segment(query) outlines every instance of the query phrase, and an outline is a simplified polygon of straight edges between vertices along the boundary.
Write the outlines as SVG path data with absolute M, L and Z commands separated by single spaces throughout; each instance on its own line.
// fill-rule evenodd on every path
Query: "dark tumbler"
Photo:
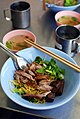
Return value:
M 22 1 L 18 1 L 20 2 L 15 2 L 10 5 L 11 19 L 6 16 L 6 10 L 4 10 L 4 15 L 6 19 L 7 20 L 11 20 L 12 22 L 13 29 L 14 28 L 26 28 L 30 26 L 30 4 L 26 2 Z

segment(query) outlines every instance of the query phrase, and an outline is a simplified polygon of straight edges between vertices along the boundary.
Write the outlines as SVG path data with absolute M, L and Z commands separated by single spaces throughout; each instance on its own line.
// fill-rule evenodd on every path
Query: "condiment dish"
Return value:
M 26 41 L 23 40 L 28 39 L 29 39 L 33 41 L 34 42 L 36 42 L 36 37 L 31 31 L 27 30 L 17 29 L 18 30 L 13 30 L 4 35 L 4 36 L 2 41 L 4 45 L 8 48 L 10 48 L 8 49 L 15 53 L 21 50 L 27 48 L 32 46 L 24 42 Z
M 80 14 L 77 12 L 73 11 L 69 10 L 71 11 L 67 10 L 62 10 L 64 11 L 61 11 L 55 14 L 55 19 L 57 26 L 64 25 L 69 25 L 74 26 L 79 29 L 80 27 Z

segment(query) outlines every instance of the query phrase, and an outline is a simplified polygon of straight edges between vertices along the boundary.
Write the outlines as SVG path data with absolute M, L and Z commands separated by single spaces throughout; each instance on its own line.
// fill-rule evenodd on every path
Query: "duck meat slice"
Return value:
M 42 68 L 42 66 L 38 64 L 36 66 L 36 70 Z
M 29 70 L 28 69 L 28 73 L 32 76 L 35 76 L 35 73 L 33 71 Z
M 64 6 L 64 0 L 48 0 L 48 3 L 53 4 L 60 6 Z
M 21 76 L 15 73 L 14 75 L 14 79 L 17 80 L 18 83 L 21 83 L 20 78 Z
M 29 74 L 23 71 L 19 70 L 18 71 L 17 69 L 16 74 L 18 74 L 27 78 L 33 81 L 35 81 L 35 79 Z
M 25 77 L 21 76 L 20 78 L 21 82 L 26 83 L 30 81 Z
M 52 81 L 50 84 L 50 86 L 54 86 L 52 87 L 56 86 L 58 89 L 60 86 L 60 84 L 65 80 L 55 80 L 57 81 Z
M 58 90 L 59 89 L 55 86 L 54 85 L 51 91 L 52 93 L 56 93 Z
M 39 88 L 38 89 L 45 91 L 51 91 L 53 87 L 48 85 L 42 85 L 37 87 Z
M 53 88 L 51 91 L 54 93 L 55 91 L 55 95 L 58 96 L 62 95 L 64 87 L 64 80 L 57 80 L 52 82 L 51 82 L 50 86 L 54 87 Z
M 42 75 L 37 75 L 36 74 L 35 79 L 38 80 L 48 79 L 50 77 L 47 75 L 40 74 Z
M 36 89 L 37 88 L 37 84 L 38 83 L 29 81 L 25 83 L 27 84 L 26 85 Z M 27 87 L 26 86 L 26 88 L 27 88 Z
M 46 79 L 41 80 L 39 81 L 39 85 L 51 85 L 49 84 L 53 81 Z
M 35 71 L 36 69 L 36 64 L 34 63 L 32 63 L 29 68 L 30 70 Z
M 64 80 L 57 80 L 56 87 L 59 89 L 63 84 L 64 86 Z
M 27 93 L 22 96 L 24 98 L 30 98 L 31 99 L 32 98 L 36 98 L 41 99 L 47 96 L 50 92 L 51 91 L 47 92 L 46 92 L 42 94 L 27 94 Z
M 53 102 L 55 97 L 55 93 L 50 92 L 46 97 L 46 99 L 45 97 L 46 102 Z
M 62 95 L 64 87 L 64 80 L 61 80 L 58 86 L 58 89 L 56 93 L 56 96 L 58 96 Z
M 27 78 L 17 74 L 14 75 L 15 81 L 16 79 L 18 83 L 22 83 L 20 82 L 27 83 L 29 80 Z

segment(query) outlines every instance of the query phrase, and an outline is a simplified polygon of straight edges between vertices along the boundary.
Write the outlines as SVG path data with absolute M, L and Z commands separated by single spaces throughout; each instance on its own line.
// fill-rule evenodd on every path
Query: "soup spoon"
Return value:
M 0 42 L 0 48 L 3 50 L 11 57 L 16 68 L 17 69 L 25 70 L 27 68 L 27 64 L 29 64 L 29 62 L 25 59 L 21 57 L 16 54 L 12 53 L 7 47 Z

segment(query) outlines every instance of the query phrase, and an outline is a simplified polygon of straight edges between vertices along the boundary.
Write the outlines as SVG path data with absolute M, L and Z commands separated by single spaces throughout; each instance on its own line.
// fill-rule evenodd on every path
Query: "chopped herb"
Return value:
M 15 42 L 10 42 L 12 41 L 8 42 L 7 40 L 6 45 L 10 50 L 12 48 L 12 44 Z
M 64 6 L 72 6 L 78 4 L 78 0 L 65 0 L 64 2 Z
M 41 68 L 37 70 L 36 71 L 36 72 L 44 74 L 45 73 L 51 75 L 49 76 L 53 76 L 58 79 L 58 78 L 62 80 L 63 78 L 64 80 L 64 76 L 65 72 L 64 69 L 59 68 L 56 63 L 54 59 L 52 59 L 49 61 L 45 61 L 40 58 L 41 57 L 36 57 L 35 62 L 36 60 L 36 63 L 40 64 L 38 63 L 42 62 L 42 68 Z
M 71 18 L 75 21 L 77 21 L 77 18 L 73 17 Z
M 35 62 L 39 64 L 42 60 L 42 58 L 38 57 L 36 57 Z
M 37 70 L 36 71 L 36 72 L 44 74 L 45 68 L 46 67 L 43 67 Z

